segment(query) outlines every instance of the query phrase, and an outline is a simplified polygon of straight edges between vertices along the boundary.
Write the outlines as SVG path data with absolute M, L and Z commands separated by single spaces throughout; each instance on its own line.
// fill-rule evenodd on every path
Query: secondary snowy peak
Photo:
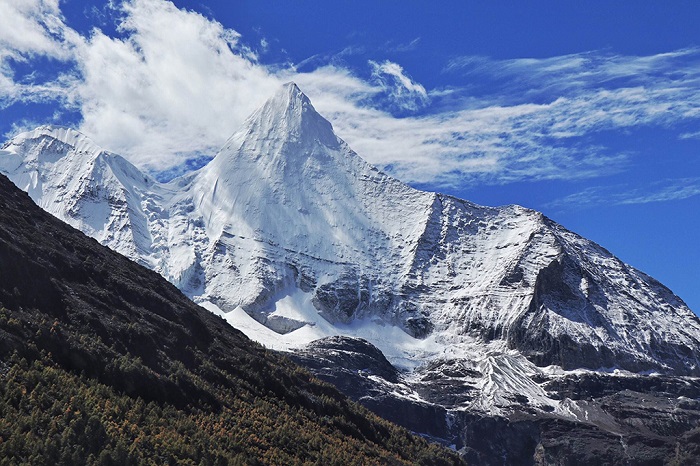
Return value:
M 65 168 L 61 182 L 65 182 L 65 177 L 69 177 L 84 170 L 85 166 L 92 164 L 103 152 L 101 148 L 79 132 L 68 128 L 47 126 L 43 126 L 31 131 L 20 134 L 4 145 L 1 149 L 0 163 L 4 172 L 13 174 L 12 181 L 29 193 L 36 202 L 41 198 L 45 181 L 51 182 L 44 174 L 47 170 L 51 171 L 57 164 Z
M 153 187 L 157 189 L 157 182 L 144 174 L 122 157 L 104 150 L 83 134 L 70 128 L 50 126 L 43 126 L 31 131 L 22 133 L 5 144 L 0 149 L 0 170 L 10 178 L 17 186 L 26 191 L 39 206 L 108 246 L 144 263 L 150 248 L 150 237 L 141 203 Z
M 34 142 L 43 141 L 50 145 L 52 141 L 69 146 L 80 153 L 97 154 L 104 150 L 86 136 L 79 132 L 73 129 L 61 126 L 43 125 L 33 130 L 19 134 L 3 147 L 3 149 L 13 146 L 20 146 Z M 35 155 L 50 155 L 51 151 L 46 147 Z

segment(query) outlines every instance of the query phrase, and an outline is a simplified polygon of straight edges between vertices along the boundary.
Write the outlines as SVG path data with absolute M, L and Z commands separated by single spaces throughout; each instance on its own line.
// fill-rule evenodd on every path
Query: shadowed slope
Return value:
M 143 462 L 209 464 L 313 464 L 319 462 L 334 464 L 458 464 L 459 459 L 369 414 L 288 361 L 252 342 L 222 320 L 191 302 L 161 277 L 106 248 L 41 210 L 3 176 L 0 180 L 0 422 L 0 456 L 14 464 L 137 464 Z

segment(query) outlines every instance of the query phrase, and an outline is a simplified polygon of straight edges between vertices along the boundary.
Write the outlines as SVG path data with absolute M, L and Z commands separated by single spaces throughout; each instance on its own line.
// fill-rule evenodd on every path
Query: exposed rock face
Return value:
M 213 302 L 224 314 L 239 308 L 281 337 L 259 336 L 269 346 L 286 349 L 322 336 L 348 333 L 342 328 L 362 318 L 399 328 L 417 340 L 432 339 L 445 350 L 460 342 L 503 342 L 540 366 L 557 365 L 566 369 L 616 367 L 636 372 L 652 370 L 682 374 L 700 374 L 700 322 L 678 297 L 654 280 L 613 257 L 607 250 L 570 232 L 536 212 L 516 206 L 489 208 L 439 194 L 417 191 L 369 166 L 335 135 L 329 122 L 317 113 L 308 98 L 293 84 L 287 85 L 255 113 L 206 167 L 162 186 L 120 157 L 106 152 L 73 130 L 45 127 L 20 135 L 2 147 L 0 169 L 44 208 L 107 245 L 162 274 L 197 302 Z M 321 334 L 307 329 L 320 321 L 334 324 Z M 378 331 L 364 337 L 376 344 L 383 343 Z M 400 349 L 406 357 L 434 357 Z M 281 306 L 286 296 L 301 296 Z
M 42 128 L 16 137 L 0 149 L 0 168 L 41 206 L 104 243 L 163 275 L 190 297 L 270 348 L 290 351 L 327 336 L 360 337 L 377 348 L 400 373 L 395 380 L 382 360 L 364 343 L 342 351 L 325 343 L 307 348 L 299 357 L 315 370 L 383 414 L 418 431 L 469 448 L 479 429 L 497 429 L 508 418 L 504 452 L 530 451 L 544 462 L 553 451 L 565 451 L 543 426 L 564 425 L 610 439 L 610 450 L 627 430 L 583 422 L 587 413 L 607 411 L 607 397 L 618 393 L 616 369 L 631 377 L 644 371 L 679 377 L 700 375 L 700 320 L 668 288 L 623 262 L 602 247 L 571 232 L 537 212 L 519 206 L 485 207 L 444 195 L 416 190 L 368 165 L 343 142 L 295 84 L 288 84 L 247 120 L 206 167 L 165 184 L 158 184 L 117 155 L 109 154 L 72 129 Z M 582 369 L 600 372 L 602 378 L 589 388 L 605 392 L 588 400 L 553 394 L 547 384 L 578 376 Z M 323 368 L 309 361 L 313 357 L 348 365 L 352 369 Z M 655 389 L 639 387 L 633 392 L 655 394 Z M 363 373 L 365 364 L 382 373 Z
M 548 398 L 559 401 L 557 408 L 536 405 L 526 394 L 514 395 L 509 405 L 495 415 L 488 415 L 475 409 L 463 409 L 479 399 L 483 374 L 476 366 L 466 361 L 432 362 L 410 374 L 396 373 L 377 349 L 362 339 L 329 338 L 312 343 L 292 357 L 313 371 L 318 377 L 339 387 L 343 392 L 383 417 L 444 444 L 454 446 L 470 464 L 491 465 L 692 464 L 700 460 L 700 451 L 696 443 L 700 435 L 700 379 L 690 377 L 648 376 L 584 372 L 537 377 L 533 382 L 542 388 Z
M 399 373 L 389 362 L 379 350 L 365 340 L 345 337 L 331 337 L 315 341 L 308 345 L 305 350 L 294 354 L 293 358 L 302 359 L 306 355 L 313 356 L 305 361 L 305 365 L 313 365 L 318 372 L 334 367 L 338 371 L 349 374 L 357 373 L 366 376 L 373 375 L 392 383 L 397 383 L 399 379 Z
M 422 434 L 441 439 L 449 437 L 450 433 L 445 423 L 446 410 L 437 404 L 419 402 L 417 397 L 410 398 L 412 391 L 405 383 L 399 372 L 390 364 L 379 350 L 365 340 L 345 337 L 330 337 L 310 343 L 305 349 L 292 354 L 292 359 L 313 371 L 315 375 L 339 388 L 342 392 L 361 403 L 384 418 Z M 409 397 L 404 399 L 403 394 Z

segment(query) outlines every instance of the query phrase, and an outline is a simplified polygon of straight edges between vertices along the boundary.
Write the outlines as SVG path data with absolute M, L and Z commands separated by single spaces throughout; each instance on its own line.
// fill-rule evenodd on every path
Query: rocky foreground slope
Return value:
M 157 274 L 104 247 L 38 208 L 27 196 L 0 175 L 0 461 L 4 464 L 121 464 L 417 464 L 462 464 L 456 455 L 409 434 L 348 401 L 331 386 L 320 382 L 288 360 L 264 349 L 214 315 L 191 302 Z
M 693 409 L 694 389 L 700 370 L 700 321 L 676 295 L 655 280 L 624 263 L 603 248 L 571 232 L 537 212 L 517 206 L 485 207 L 444 195 L 415 190 L 369 166 L 343 142 L 295 84 L 288 84 L 247 120 L 206 167 L 165 184 L 158 183 L 120 157 L 104 151 L 74 130 L 45 127 L 18 136 L 1 147 L 0 169 L 41 206 L 112 248 L 160 273 L 192 298 L 270 348 L 297 352 L 302 360 L 323 374 L 336 369 L 319 339 L 341 336 L 365 339 L 381 367 L 385 359 L 398 373 L 388 378 L 360 366 L 354 374 L 370 392 L 353 394 L 370 407 L 379 392 L 400 404 L 409 402 L 433 417 L 416 425 L 407 415 L 404 425 L 467 449 L 471 415 L 498 423 L 516 416 L 586 429 L 611 440 L 623 459 L 630 452 L 625 439 L 628 432 L 600 397 L 637 387 L 637 393 L 656 393 L 658 377 L 672 377 L 661 397 L 681 400 L 659 408 L 661 413 Z M 652 429 L 645 438 L 663 437 L 659 458 L 667 454 L 672 436 L 698 427 L 694 413 L 658 434 Z M 526 442 L 531 460 L 544 447 L 539 433 Z M 330 340 L 330 345 L 356 345 L 358 340 Z M 691 391 L 680 393 L 687 380 Z M 519 450 L 504 443 L 505 452 Z M 316 367 L 326 359 L 328 368 Z M 523 428 L 524 434 L 541 430 Z

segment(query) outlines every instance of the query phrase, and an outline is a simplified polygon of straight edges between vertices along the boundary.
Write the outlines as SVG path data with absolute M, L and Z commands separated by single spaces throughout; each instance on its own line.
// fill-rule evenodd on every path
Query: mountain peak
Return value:
M 305 182 L 309 177 L 320 178 L 337 180 L 348 176 L 348 172 L 362 170 L 366 163 L 356 156 L 349 157 L 350 152 L 346 145 L 335 135 L 331 123 L 317 112 L 309 99 L 294 82 L 282 86 L 270 99 L 248 118 L 242 129 L 233 135 L 210 163 L 198 173 L 194 182 L 197 198 L 209 198 L 207 202 L 222 205 L 233 205 L 234 199 L 263 198 L 268 200 L 288 196 L 298 199 L 302 191 L 314 192 L 313 197 L 317 197 L 318 186 L 312 186 Z M 307 209 L 307 201 L 299 200 L 298 208 Z M 255 216 L 247 212 L 245 221 L 250 221 Z M 349 170 L 348 165 L 356 166 L 354 170 Z
M 267 104 L 271 105 L 279 110 L 286 111 L 289 109 L 302 108 L 310 106 L 313 111 L 313 107 L 309 99 L 294 82 L 289 82 L 282 85 L 272 97 L 268 99 Z
M 283 86 L 278 90 L 277 95 L 284 94 L 288 95 L 291 99 L 304 100 L 309 101 L 308 97 L 304 94 L 295 82 L 291 81 L 281 85 Z
M 38 141 L 47 138 L 69 146 L 78 152 L 89 153 L 96 155 L 104 150 L 83 133 L 71 128 L 62 126 L 47 125 L 43 125 L 29 131 L 19 134 L 6 144 L 4 148 L 9 148 L 12 146 L 23 146 L 32 141 Z
M 297 145 L 306 145 L 319 142 L 326 146 L 337 147 L 339 142 L 330 122 L 321 116 L 316 110 L 309 99 L 294 82 L 290 82 L 285 84 L 257 111 L 248 119 L 244 132 L 249 143 L 253 143 L 268 152 L 280 143 L 286 145 L 290 143 Z

